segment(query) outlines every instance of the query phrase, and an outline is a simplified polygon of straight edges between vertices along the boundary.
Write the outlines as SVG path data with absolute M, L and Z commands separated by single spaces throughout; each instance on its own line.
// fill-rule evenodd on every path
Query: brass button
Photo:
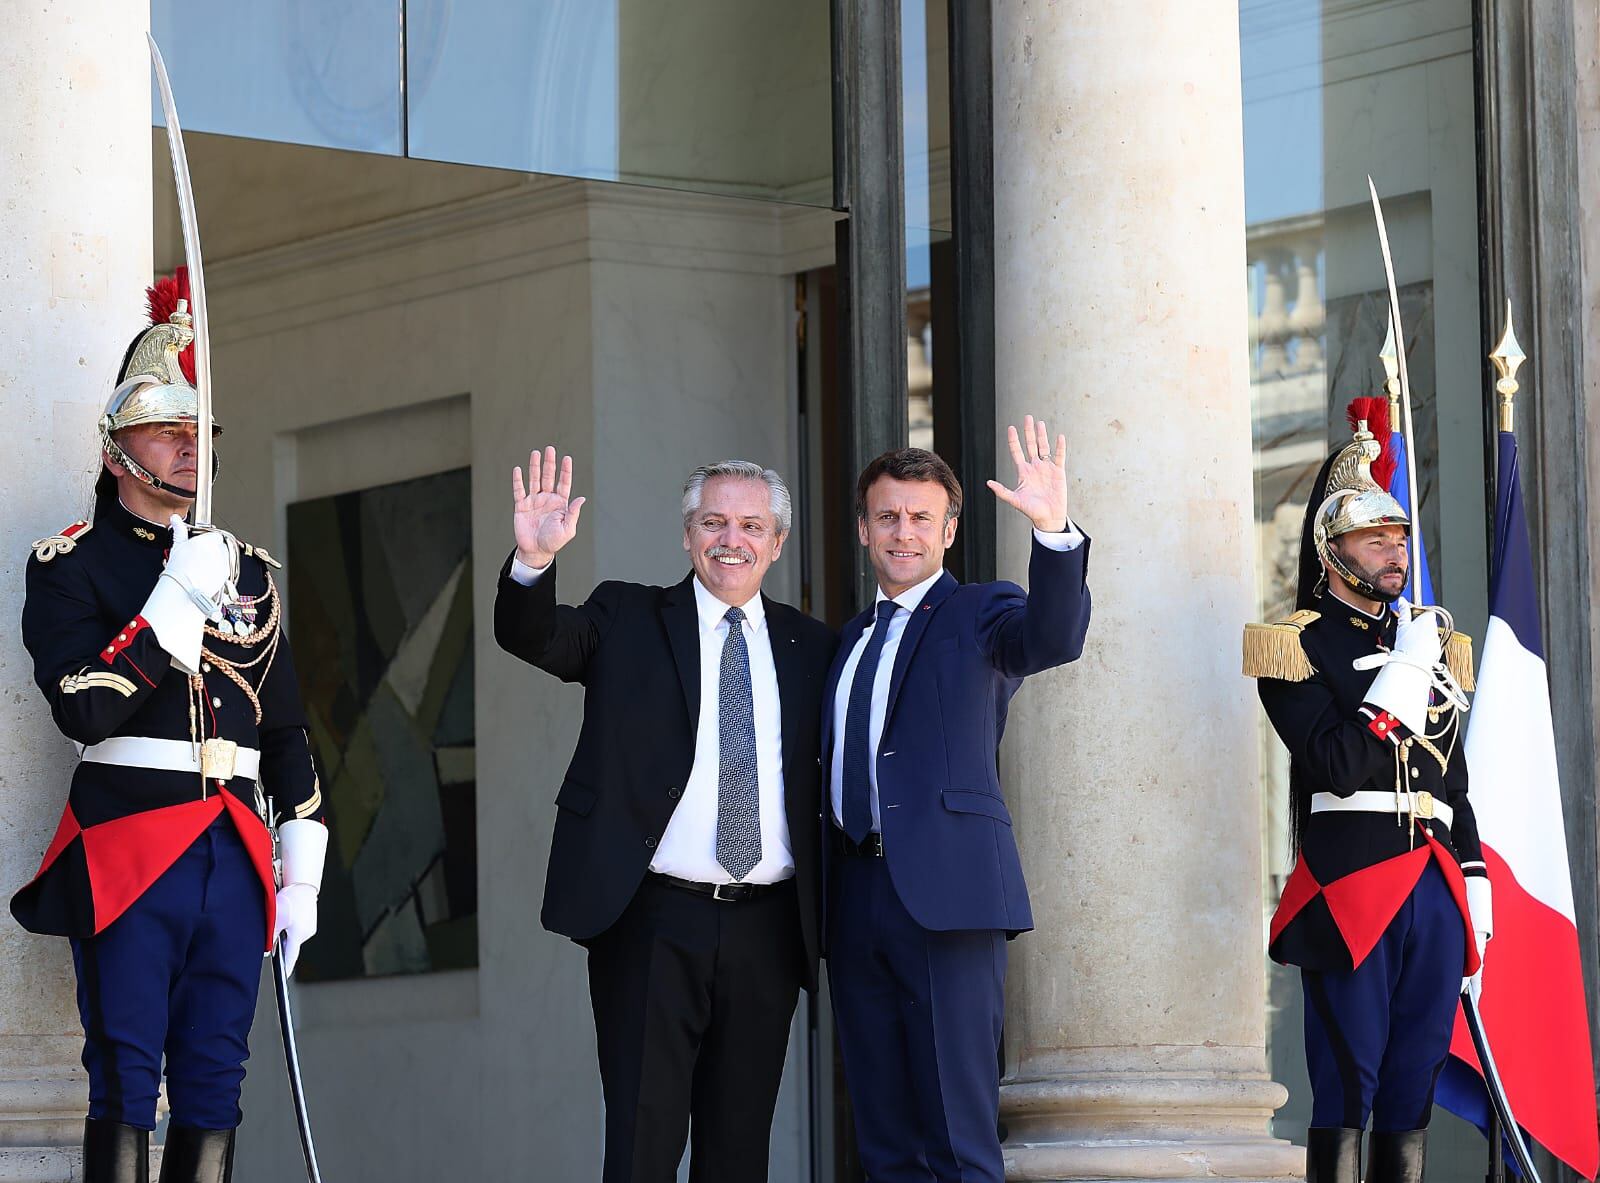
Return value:
M 220 697 L 212 697 L 212 706 L 215 708 L 219 708 L 223 705 Z

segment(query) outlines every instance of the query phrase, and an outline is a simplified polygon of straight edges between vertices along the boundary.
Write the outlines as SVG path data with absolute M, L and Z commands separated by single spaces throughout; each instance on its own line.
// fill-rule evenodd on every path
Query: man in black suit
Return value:
M 556 603 L 554 557 L 574 537 L 584 498 L 571 498 L 572 462 L 548 447 L 514 475 L 516 550 L 501 570 L 494 612 L 495 639 L 506 651 L 564 680 L 585 686 L 585 712 L 578 743 L 560 791 L 541 921 L 586 947 L 606 1115 L 604 1183 L 671 1183 L 693 1119 L 690 1179 L 698 1183 L 761 1183 L 766 1179 L 770 1130 L 798 991 L 816 984 L 819 887 L 819 748 L 821 697 L 836 638 L 826 626 L 761 594 L 762 578 L 781 552 L 790 527 L 790 496 L 779 475 L 752 463 L 731 461 L 696 468 L 683 489 L 684 541 L 694 572 L 671 588 L 605 581 L 578 607 Z

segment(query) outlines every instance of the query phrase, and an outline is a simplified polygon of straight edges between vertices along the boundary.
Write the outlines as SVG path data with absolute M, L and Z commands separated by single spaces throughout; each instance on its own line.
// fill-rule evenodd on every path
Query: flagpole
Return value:
M 1498 375 L 1495 387 L 1498 397 L 1498 425 L 1501 432 L 1513 432 L 1513 398 L 1519 387 L 1514 374 L 1526 357 L 1517 342 L 1512 329 L 1511 304 L 1508 297 L 1505 328 L 1500 341 L 1488 356 Z M 1505 1131 L 1497 1109 L 1491 1104 L 1488 1134 L 1488 1170 L 1486 1183 L 1506 1183 L 1505 1144 Z M 1493 561 L 1498 561 L 1499 556 L 1492 556 Z

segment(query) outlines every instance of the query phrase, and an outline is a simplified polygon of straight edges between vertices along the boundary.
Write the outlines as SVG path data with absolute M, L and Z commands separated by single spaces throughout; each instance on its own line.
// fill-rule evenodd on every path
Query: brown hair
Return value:
M 883 453 L 868 464 L 858 478 L 855 494 L 855 511 L 859 519 L 866 518 L 866 502 L 868 490 L 881 477 L 910 482 L 935 482 L 941 485 L 948 495 L 949 503 L 946 513 L 947 522 L 959 516 L 963 497 L 961 485 L 949 465 L 937 454 L 923 449 L 907 447 Z

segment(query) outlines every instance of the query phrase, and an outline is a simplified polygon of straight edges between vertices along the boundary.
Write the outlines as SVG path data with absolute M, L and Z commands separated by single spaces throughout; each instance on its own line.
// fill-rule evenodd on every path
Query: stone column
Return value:
M 85 514 L 95 450 L 94 425 L 128 341 L 141 322 L 142 289 L 149 282 L 152 250 L 150 76 L 144 38 L 149 8 L 132 0 L 12 0 L 6 6 L 0 64 L 8 95 L 0 133 L 0 323 L 6 327 L 0 361 L 0 677 L 0 893 L 6 898 L 32 875 L 60 815 L 74 758 L 34 684 L 18 630 L 29 544 Z M 68 943 L 29 935 L 0 912 L 0 1179 L 59 1183 L 76 1178 L 86 1096 Z
M 1287 1093 L 1266 1074 L 1257 705 L 1239 666 L 1240 629 L 1254 608 L 1250 394 L 1247 364 L 1241 102 L 1236 4 L 1219 0 L 1170 5 L 1073 0 L 1010 0 L 994 6 L 997 398 L 1000 429 L 1031 411 L 1067 435 L 1074 515 L 1094 539 L 1089 578 L 1096 599 L 1086 654 L 1077 665 L 1033 679 L 1013 704 L 1002 762 L 1033 897 L 1037 929 L 1012 947 L 1003 1110 L 1008 1180 L 1277 1178 L 1303 1171 L 1303 1151 L 1268 1135 L 1268 1120 Z M 1000 508 L 1001 574 L 1025 579 L 1029 532 Z M 999 472 L 1011 472 L 1002 441 Z

